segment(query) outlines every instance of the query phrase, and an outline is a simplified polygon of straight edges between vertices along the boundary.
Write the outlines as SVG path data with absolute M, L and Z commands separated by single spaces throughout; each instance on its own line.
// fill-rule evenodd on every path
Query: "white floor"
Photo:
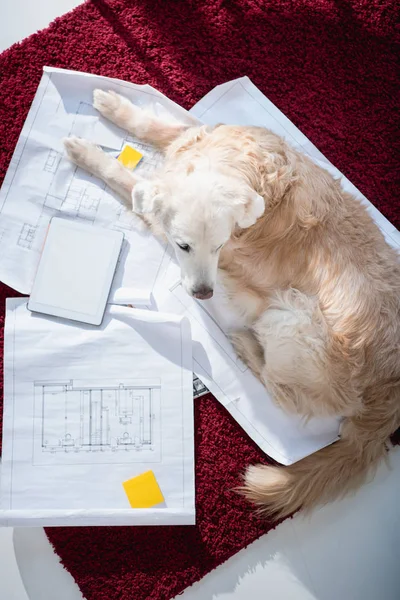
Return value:
M 391 469 L 382 464 L 373 482 L 363 487 L 355 496 L 320 509 L 307 518 L 300 516 L 285 522 L 275 530 L 235 556 L 179 597 L 183 600 L 246 600 L 250 598 L 276 600 L 398 600 L 400 596 L 400 565 L 398 557 L 400 544 L 400 448 L 391 453 Z M 0 599 L 9 600 L 81 600 L 82 596 L 71 577 L 61 566 L 52 550 L 42 528 L 32 529 L 0 529 Z M 0 0 L 0 51 L 40 28 L 44 27 L 53 19 L 79 4 L 76 0 Z

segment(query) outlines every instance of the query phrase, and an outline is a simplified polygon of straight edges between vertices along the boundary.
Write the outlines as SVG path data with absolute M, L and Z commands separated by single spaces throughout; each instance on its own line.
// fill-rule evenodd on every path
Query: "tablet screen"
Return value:
M 101 324 L 123 240 L 123 233 L 59 218 L 52 218 L 28 305 L 30 310 L 97 325 Z

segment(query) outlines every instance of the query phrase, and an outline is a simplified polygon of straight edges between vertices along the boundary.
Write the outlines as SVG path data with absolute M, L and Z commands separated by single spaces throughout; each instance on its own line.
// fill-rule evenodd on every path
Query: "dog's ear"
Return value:
M 253 190 L 249 188 L 245 196 L 239 199 L 236 204 L 235 211 L 235 219 L 238 226 L 243 229 L 250 227 L 264 214 L 265 208 L 265 202 L 263 197 L 258 194 Z
M 135 213 L 140 214 L 155 212 L 159 208 L 162 198 L 160 186 L 157 181 L 147 180 L 142 180 L 137 182 L 132 191 L 132 208 Z

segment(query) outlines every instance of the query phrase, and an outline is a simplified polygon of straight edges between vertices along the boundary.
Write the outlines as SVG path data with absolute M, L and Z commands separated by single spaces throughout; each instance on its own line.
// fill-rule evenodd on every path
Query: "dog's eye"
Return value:
M 186 252 L 189 252 L 190 250 L 190 246 L 187 244 L 178 244 L 180 243 L 177 244 L 180 249 Z

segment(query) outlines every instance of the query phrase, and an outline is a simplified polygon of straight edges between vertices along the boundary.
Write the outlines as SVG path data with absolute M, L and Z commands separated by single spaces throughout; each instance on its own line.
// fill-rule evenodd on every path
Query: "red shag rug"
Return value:
M 45 65 L 91 72 L 139 83 L 149 83 L 188 109 L 215 85 L 246 74 L 395 225 L 400 223 L 396 149 L 398 141 L 398 84 L 396 34 L 399 6 L 396 0 L 92 0 L 56 21 L 47 29 L 10 48 L 0 56 L 0 178 L 4 175 Z M 49 539 L 88 600 L 168 600 L 277 524 L 258 520 L 244 501 L 230 491 L 237 483 L 245 466 L 260 459 L 268 462 L 212 396 L 196 402 L 196 455 L 197 527 L 63 528 L 46 529 Z M 0 286 L 0 326 L 4 320 L 4 298 L 18 294 Z

